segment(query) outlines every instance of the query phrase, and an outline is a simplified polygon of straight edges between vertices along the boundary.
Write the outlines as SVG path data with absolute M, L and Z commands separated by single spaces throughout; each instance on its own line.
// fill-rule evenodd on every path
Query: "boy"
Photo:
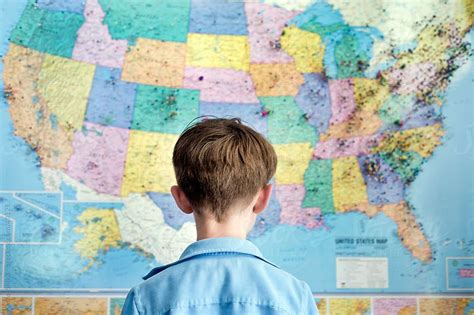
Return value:
M 265 259 L 255 245 L 245 239 L 255 222 L 257 215 L 265 209 L 271 196 L 272 186 L 269 182 L 276 170 L 277 158 L 273 147 L 257 132 L 242 124 L 238 118 L 230 119 L 209 119 L 195 124 L 185 130 L 179 138 L 174 148 L 173 163 L 178 186 L 171 186 L 171 192 L 179 208 L 185 213 L 194 215 L 197 231 L 197 241 L 188 246 L 178 261 L 154 269 L 144 277 L 145 281 L 130 290 L 121 314 L 203 314 L 207 315 L 222 314 L 318 314 L 312 294 L 308 285 L 292 276 Z

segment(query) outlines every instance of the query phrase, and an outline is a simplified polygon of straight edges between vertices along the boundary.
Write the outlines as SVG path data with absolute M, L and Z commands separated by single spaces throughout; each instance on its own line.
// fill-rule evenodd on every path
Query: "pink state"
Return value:
M 251 77 L 247 72 L 220 68 L 203 68 L 187 67 L 185 70 L 185 76 L 183 84 L 184 88 L 200 90 L 200 100 L 210 102 L 243 103 L 252 103 L 254 104 L 259 102 L 257 98 Z
M 251 63 L 289 63 L 293 62 L 293 58 L 283 51 L 279 45 L 279 41 L 282 31 L 286 26 L 288 22 L 300 12 L 296 11 L 290 11 L 270 5 L 251 1 L 245 3 L 245 7 L 248 23 L 248 29 L 250 49 L 250 59 Z
M 79 30 L 72 56 L 73 59 L 84 62 L 94 64 L 115 68 L 122 68 L 124 58 L 127 48 L 127 40 L 112 40 L 107 26 L 102 23 L 105 15 L 100 5 L 97 0 L 87 0 L 85 7 L 85 22 Z
M 120 189 L 124 174 L 124 169 L 129 137 L 129 130 L 110 126 L 105 127 L 97 124 L 85 122 L 82 131 L 77 132 L 74 136 L 73 143 L 73 148 L 74 152 L 68 162 L 66 173 L 75 179 L 80 181 L 100 193 L 115 195 L 120 195 Z
M 300 208 L 306 191 L 304 185 L 294 184 L 290 185 L 276 185 L 276 197 L 280 204 L 281 209 L 280 218 L 280 224 L 286 224 L 296 226 L 303 226 L 310 229 L 318 228 L 324 226 L 320 208 Z
M 378 144 L 382 137 L 381 135 L 370 135 L 368 136 L 361 136 L 345 139 L 333 139 L 317 143 L 315 148 L 313 152 L 313 159 L 329 159 L 350 156 L 354 156 L 365 155 L 370 153 L 370 149 Z
M 377 298 L 373 300 L 374 308 L 374 314 L 399 314 L 402 310 L 407 308 L 416 309 L 416 305 L 417 303 L 415 298 Z
M 354 94 L 354 84 L 352 79 L 343 79 L 339 80 L 329 80 L 329 89 L 332 115 L 330 120 L 330 124 L 333 125 L 339 124 L 349 119 L 351 115 L 356 109 Z
M 433 88 L 433 83 L 438 79 L 437 69 L 436 65 L 429 62 L 425 62 L 407 66 L 403 69 L 395 69 L 389 72 L 388 73 L 388 83 L 392 86 L 395 93 L 405 95 L 414 94 L 421 91 L 425 91 Z

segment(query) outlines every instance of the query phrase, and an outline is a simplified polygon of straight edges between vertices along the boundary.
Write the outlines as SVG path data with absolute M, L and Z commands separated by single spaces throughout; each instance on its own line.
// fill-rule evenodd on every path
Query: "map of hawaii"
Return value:
M 271 140 L 278 155 L 279 165 L 274 179 L 275 191 L 269 208 L 256 224 L 251 236 L 257 237 L 279 224 L 295 225 L 310 229 L 324 229 L 327 216 L 359 212 L 371 217 L 382 213 L 396 223 L 399 240 L 415 258 L 426 263 L 432 262 L 433 250 L 405 192 L 443 141 L 443 95 L 455 70 L 464 63 L 470 52 L 464 37 L 473 25 L 473 5 L 466 1 L 457 4 L 465 9 L 452 16 L 425 21 L 410 46 L 396 46 L 396 39 L 374 26 L 361 26 L 361 16 L 344 15 L 339 3 L 318 2 L 299 11 L 257 2 L 224 3 L 213 6 L 201 1 L 162 1 L 156 6 L 139 6 L 129 2 L 88 0 L 82 8 L 65 7 L 60 0 L 51 5 L 29 1 L 11 36 L 8 52 L 4 59 L 5 90 L 15 134 L 26 140 L 39 156 L 45 182 L 55 176 L 84 187 L 105 198 L 125 201 L 125 210 L 115 213 L 122 240 L 154 256 L 162 263 L 174 260 L 186 243 L 193 240 L 189 219 L 180 214 L 169 201 L 169 188 L 174 182 L 171 160 L 172 148 L 179 134 L 192 119 L 199 115 L 238 116 Z M 75 247 L 87 258 L 99 255 L 101 247 L 81 246 L 89 241 L 99 242 L 93 234 L 100 228 L 77 228 L 86 238 Z M 160 210 L 164 236 L 152 235 L 138 211 L 154 214 L 157 205 Z M 174 246 L 164 241 L 178 234 L 182 236 Z M 172 254 L 166 254 L 164 248 L 173 248 Z M 165 243 L 157 249 L 153 241 Z M 115 232 L 112 246 L 118 244 Z

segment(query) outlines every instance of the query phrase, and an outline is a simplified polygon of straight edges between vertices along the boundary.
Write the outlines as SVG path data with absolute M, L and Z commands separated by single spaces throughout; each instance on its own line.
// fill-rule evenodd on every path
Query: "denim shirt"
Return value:
M 223 238 L 213 238 L 197 241 L 188 246 L 178 261 L 153 269 L 142 279 L 146 280 L 129 291 L 121 314 L 127 315 L 142 314 L 161 314 L 174 315 L 203 314 L 207 315 L 224 314 L 319 314 L 311 290 L 306 283 L 297 279 L 265 259 L 256 246 L 247 240 L 227 237 Z

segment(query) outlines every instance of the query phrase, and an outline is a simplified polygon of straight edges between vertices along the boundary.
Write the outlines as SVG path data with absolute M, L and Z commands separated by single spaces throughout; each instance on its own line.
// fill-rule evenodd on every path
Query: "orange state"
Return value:
M 250 72 L 255 88 L 257 96 L 294 96 L 297 94 L 300 87 L 304 82 L 304 77 L 296 68 L 295 63 L 290 63 L 286 64 L 250 64 Z
M 32 297 L 20 297 L 4 296 L 0 296 L 0 314 L 11 314 L 15 315 L 30 314 L 29 310 L 31 310 L 33 303 Z
M 431 246 L 422 228 L 418 222 L 410 206 L 404 201 L 396 204 L 373 205 L 367 202 L 363 202 L 356 204 L 345 205 L 337 211 L 343 212 L 356 211 L 364 213 L 369 217 L 372 217 L 381 212 L 397 224 L 397 233 L 399 238 L 402 243 L 414 257 L 420 260 L 420 261 L 428 263 L 432 261 L 432 251 Z
M 131 46 L 125 57 L 121 80 L 145 84 L 169 87 L 181 87 L 183 82 L 186 53 L 186 44 L 174 42 L 169 42 L 157 40 L 138 38 L 135 46 Z
M 4 75 L 5 91 L 7 95 L 7 100 L 9 104 L 9 109 L 16 135 L 24 139 L 33 148 L 40 158 L 42 166 L 58 169 L 65 169 L 67 166 L 67 162 L 72 154 L 72 141 L 74 132 L 72 128 L 66 128 L 60 124 L 54 125 L 51 122 L 55 116 L 41 94 L 39 93 L 37 84 L 44 59 L 44 54 L 37 51 L 10 43 L 9 49 L 7 53 L 4 57 Z
M 468 297 L 462 298 L 433 298 L 419 298 L 419 315 L 444 314 L 466 314 L 465 311 L 468 305 L 473 299 Z

